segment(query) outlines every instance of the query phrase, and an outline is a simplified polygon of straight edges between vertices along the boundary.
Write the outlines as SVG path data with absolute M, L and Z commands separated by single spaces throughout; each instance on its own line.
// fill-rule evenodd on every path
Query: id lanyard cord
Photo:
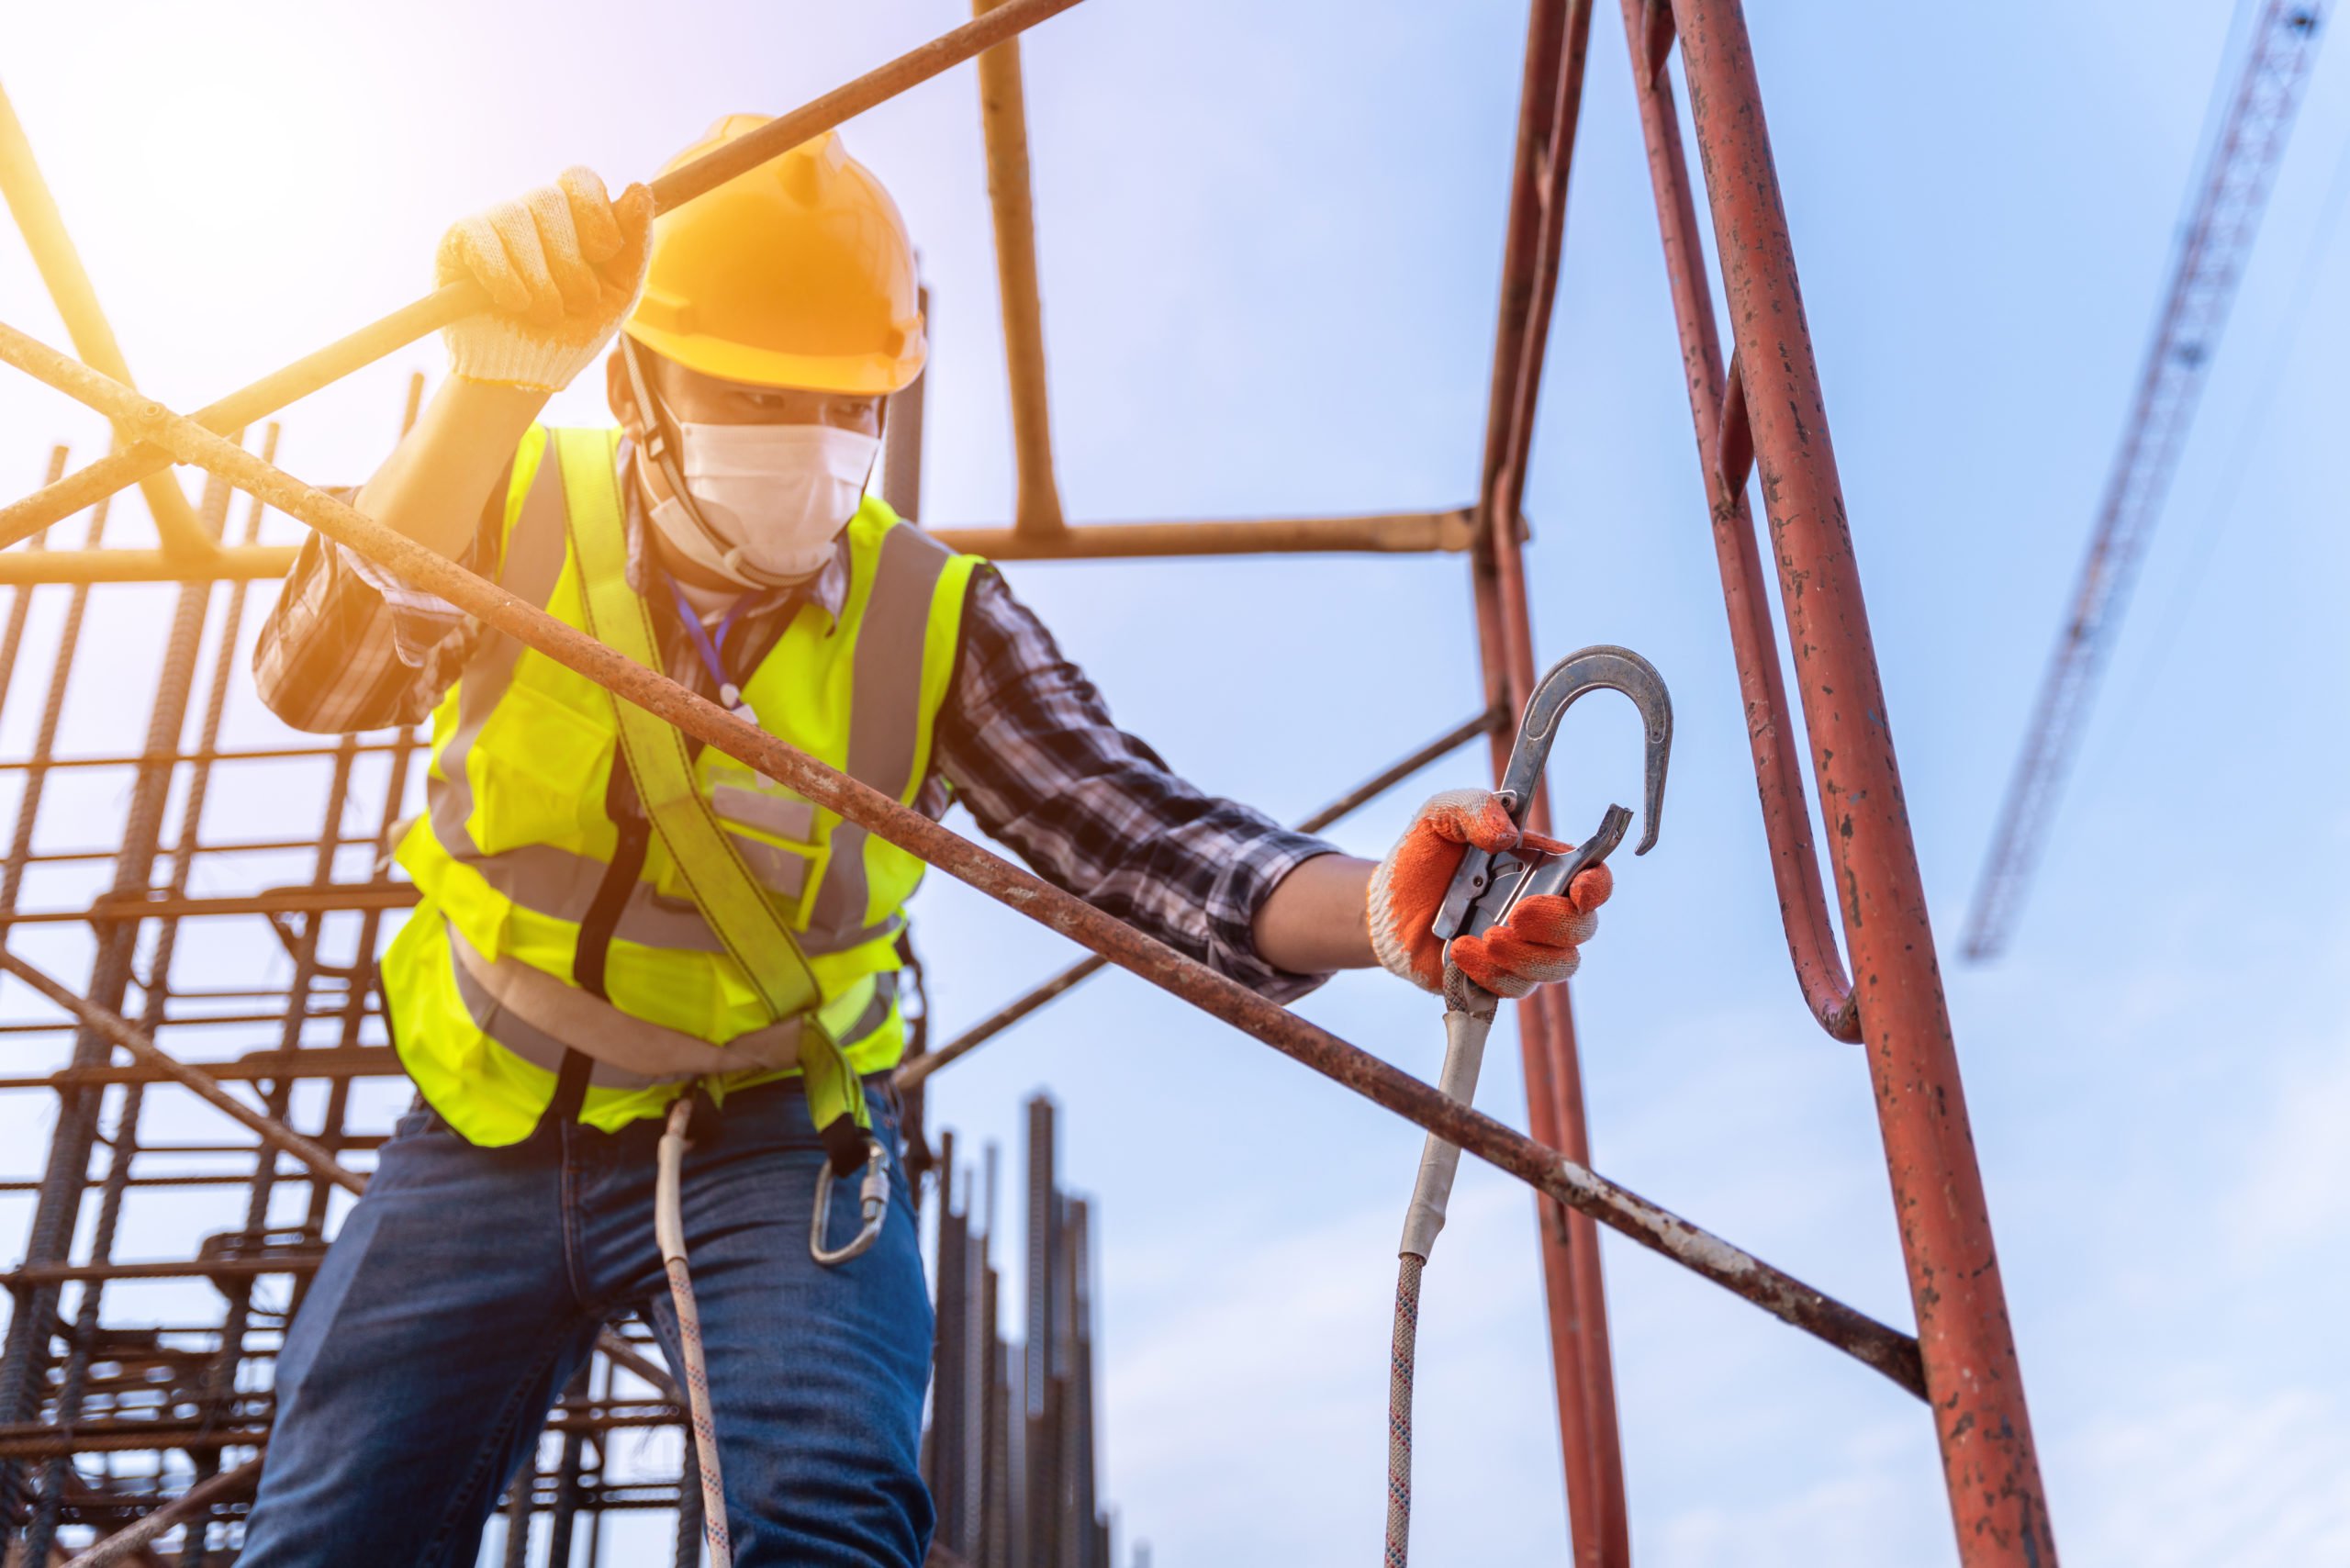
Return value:
M 742 709 L 744 703 L 740 687 L 727 677 L 722 655 L 732 631 L 755 595 L 747 592 L 737 598 L 721 620 L 714 638 L 675 578 L 665 574 L 677 610 L 698 654 L 718 689 L 718 702 L 731 712 Z

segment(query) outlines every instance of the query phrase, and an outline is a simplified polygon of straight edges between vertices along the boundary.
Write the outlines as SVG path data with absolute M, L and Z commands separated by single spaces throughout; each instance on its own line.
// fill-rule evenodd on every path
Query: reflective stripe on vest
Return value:
M 524 1137 L 552 1095 L 553 1072 L 536 1058 L 555 1030 L 514 1042 L 488 1027 L 450 950 L 453 935 L 490 967 L 520 963 L 569 984 L 579 937 L 619 843 L 608 795 L 630 799 L 610 697 L 590 682 L 499 633 L 487 632 L 437 714 L 426 814 L 405 836 L 398 856 L 425 897 L 385 957 L 385 983 L 397 1045 L 428 1100 L 469 1140 L 493 1146 Z M 974 558 L 955 555 L 869 499 L 848 526 L 852 585 L 836 620 L 805 607 L 743 685 L 753 710 L 780 739 L 908 803 L 929 771 L 935 718 L 946 696 Z M 893 981 L 865 984 L 898 968 L 895 936 L 922 862 L 707 748 L 694 761 L 698 785 L 808 956 L 827 1019 L 856 1073 L 886 1070 L 904 1048 Z M 691 902 L 684 878 L 656 836 L 618 913 L 602 980 L 611 1005 L 627 1017 L 720 1047 L 772 1025 L 755 988 Z M 499 575 L 503 586 L 575 627 L 588 620 L 565 526 L 576 505 L 545 431 L 534 429 L 517 451 Z M 662 1112 L 676 1090 L 605 1071 L 592 1081 L 581 1120 L 608 1129 Z M 527 1023 L 509 1004 L 493 1016 L 519 1036 Z M 771 1068 L 728 1080 L 735 1087 L 780 1075 Z M 614 436 L 588 435 L 610 464 Z
M 713 810 L 714 790 L 699 784 L 686 738 L 673 723 L 607 690 L 607 701 L 620 735 L 621 758 L 651 823 L 688 886 L 693 902 L 759 997 L 775 1024 L 735 1039 L 769 1036 L 775 1027 L 789 1025 L 814 1126 L 834 1157 L 836 1175 L 855 1170 L 870 1120 L 861 1082 L 833 1035 L 812 1014 L 822 999 L 815 978 L 781 911 L 782 902 L 760 881 Z M 554 431 L 567 502 L 570 550 L 580 578 L 580 598 L 591 634 L 646 670 L 662 668 L 650 610 L 627 581 L 625 519 L 611 453 L 597 431 Z M 801 878 L 775 891 L 795 896 L 805 882 Z
M 507 1049 L 552 1073 L 559 1073 L 565 1048 L 579 1048 L 594 1058 L 592 1086 L 642 1088 L 734 1071 L 797 1067 L 800 1020 L 796 1017 L 716 1046 L 631 1017 L 604 1001 L 516 959 L 487 960 L 454 935 L 449 939 L 456 991 L 477 1027 Z M 897 1001 L 898 980 L 895 972 L 867 977 L 826 1009 L 826 1025 L 841 1038 L 861 1038 L 880 1026 Z

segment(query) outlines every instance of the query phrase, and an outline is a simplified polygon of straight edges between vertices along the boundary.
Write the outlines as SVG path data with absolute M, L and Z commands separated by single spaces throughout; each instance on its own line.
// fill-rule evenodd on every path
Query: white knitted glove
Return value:
M 634 304 L 644 277 L 654 200 L 646 186 L 632 184 L 613 202 L 599 177 L 586 168 L 566 169 L 556 182 L 458 221 L 443 235 L 436 254 L 437 285 L 471 277 L 489 294 L 494 307 L 444 329 L 453 374 L 467 379 L 550 393 L 560 389 L 594 361 Z

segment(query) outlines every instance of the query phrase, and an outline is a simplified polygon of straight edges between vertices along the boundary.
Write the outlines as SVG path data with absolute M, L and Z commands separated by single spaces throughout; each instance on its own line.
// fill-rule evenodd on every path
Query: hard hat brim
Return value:
M 902 390 L 919 375 L 926 358 L 926 343 L 919 334 L 907 352 L 896 355 L 878 353 L 824 356 L 789 353 L 750 346 L 698 333 L 674 331 L 631 320 L 623 330 L 644 347 L 695 372 L 722 380 L 758 386 L 831 392 L 853 396 L 884 396 Z

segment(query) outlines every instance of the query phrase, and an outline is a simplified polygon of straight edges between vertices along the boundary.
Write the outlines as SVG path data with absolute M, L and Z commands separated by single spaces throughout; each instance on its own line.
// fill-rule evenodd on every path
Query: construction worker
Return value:
M 277 1362 L 275 1424 L 241 1565 L 472 1562 L 484 1524 L 608 1319 L 642 1310 L 677 1365 L 680 1345 L 654 1225 L 655 1148 L 673 1101 L 702 1093 L 680 1201 L 734 1551 L 740 1563 L 919 1563 L 934 1522 L 916 1460 L 933 1328 L 887 1075 L 904 1047 L 897 986 L 919 860 L 614 700 L 599 688 L 342 547 L 308 540 L 255 652 L 261 695 L 290 724 L 333 733 L 433 721 L 427 807 L 397 850 L 422 896 L 381 962 L 390 1031 L 419 1092 L 313 1281 Z M 1505 848 L 1518 834 L 1486 791 L 1440 795 L 1377 866 L 1197 790 L 1112 722 L 1098 692 L 984 562 L 945 550 L 867 493 L 889 398 L 920 374 L 926 354 L 912 246 L 884 187 L 829 133 L 655 220 L 642 185 L 613 198 L 587 170 L 454 225 L 439 248 L 441 279 L 475 278 L 498 308 L 447 330 L 452 374 L 356 502 L 369 515 L 934 818 L 955 799 L 1044 876 L 1271 998 L 1297 998 L 1337 969 L 1381 964 L 1434 991 L 1444 959 L 1427 928 L 1464 843 Z M 1512 996 L 1571 971 L 1610 883 L 1604 866 L 1454 955 L 1487 988 Z M 865 1158 L 891 1176 L 871 1249 L 831 1266 L 811 1256 L 817 1185 Z M 621 333 L 604 365 L 617 431 L 544 431 L 539 411 Z M 677 162 L 763 123 L 729 117 Z M 822 1241 L 840 1248 L 861 1221 L 844 1201 Z

